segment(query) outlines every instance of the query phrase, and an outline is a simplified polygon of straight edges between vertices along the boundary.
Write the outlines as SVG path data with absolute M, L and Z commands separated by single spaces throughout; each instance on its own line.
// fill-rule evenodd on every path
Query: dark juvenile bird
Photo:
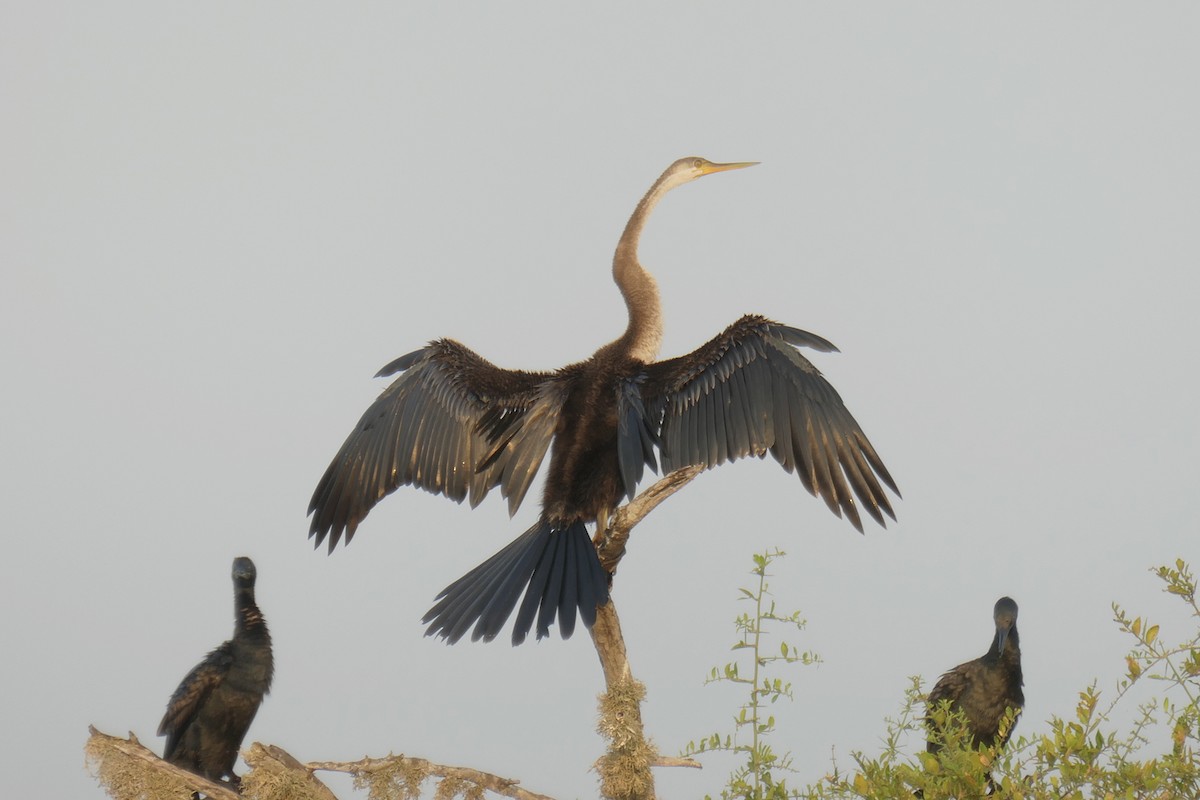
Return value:
M 183 680 L 173 694 L 158 730 L 158 735 L 167 737 L 164 760 L 216 782 L 227 777 L 233 786 L 240 787 L 240 779 L 232 772 L 239 749 L 264 696 L 269 690 L 273 674 L 273 660 L 270 636 L 263 616 L 255 602 L 254 589 L 257 570 L 250 558 L 240 557 L 233 560 L 232 575 L 234 585 L 235 625 L 233 637 L 212 651 Z
M 650 212 L 668 191 L 705 175 L 751 166 L 753 162 L 719 164 L 688 156 L 669 166 L 638 204 L 621 236 L 613 260 L 613 277 L 628 307 L 626 331 L 586 360 L 548 373 L 498 368 L 458 342 L 442 338 L 385 366 L 377 376 L 400 375 L 365 412 L 318 483 L 310 504 L 310 536 L 318 547 L 328 536 L 330 553 L 342 537 L 348 542 L 373 505 L 403 484 L 476 505 L 497 485 L 515 514 L 549 448 L 551 453 L 539 520 L 525 533 L 443 591 L 424 619 L 428 632 L 455 642 L 474 626 L 472 639 L 494 639 L 525 592 L 512 633 L 514 645 L 524 640 L 536 619 L 539 639 L 556 619 L 564 639 L 574 631 L 576 609 L 590 628 L 598 606 L 607 603 L 610 577 L 601 566 L 584 524 L 596 521 L 599 533 L 622 498 L 632 498 L 646 466 L 656 470 L 659 458 L 665 473 L 689 465 L 711 466 L 768 452 L 838 516 L 862 530 L 858 504 L 881 525 L 894 514 L 880 481 L 898 494 L 894 480 L 837 393 L 797 348 L 803 346 L 827 353 L 837 348 L 819 336 L 756 316 L 744 316 L 713 339 L 688 355 L 656 362 L 662 338 L 662 314 L 656 282 L 637 260 L 638 241 Z
M 1016 624 L 1018 613 L 1018 606 L 1010 597 L 1002 597 L 994 606 L 995 635 L 988 652 L 980 658 L 958 665 L 940 677 L 928 697 L 926 723 L 932 732 L 939 733 L 939 726 L 933 718 L 933 710 L 941 703 L 948 702 L 950 712 L 961 712 L 965 717 L 973 748 L 980 745 L 1001 747 L 1006 743 L 1015 724 L 1001 734 L 1000 725 L 1009 708 L 1018 716 L 1024 703 L 1019 637 Z M 943 748 L 939 735 L 929 737 L 927 751 L 935 754 Z

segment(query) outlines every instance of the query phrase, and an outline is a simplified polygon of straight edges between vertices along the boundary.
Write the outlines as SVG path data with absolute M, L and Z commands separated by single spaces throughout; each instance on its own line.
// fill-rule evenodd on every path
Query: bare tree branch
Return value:
M 679 469 L 665 476 L 625 505 L 618 508 L 606 530 L 597 534 L 597 547 L 602 567 L 611 574 L 615 573 L 617 565 L 624 555 L 625 547 L 632 529 L 661 503 L 704 471 L 704 466 L 694 465 Z
M 662 478 L 627 504 L 619 508 L 612 518 L 609 526 L 597 535 L 597 547 L 602 565 L 611 575 L 624 554 L 626 544 L 633 528 L 662 502 L 689 483 L 705 469 L 701 466 L 690 466 L 675 471 Z M 633 680 L 615 603 L 611 601 L 598 609 L 596 623 L 590 632 L 604 672 L 608 690 L 624 681 Z
M 312 770 L 278 746 L 254 742 L 243 755 L 251 770 L 243 779 L 243 792 L 258 797 L 286 797 L 293 798 L 299 796 L 312 800 L 338 800 L 332 791 L 314 775 Z
M 614 598 L 610 597 L 609 602 L 597 609 L 596 620 L 590 632 L 605 676 L 606 687 L 610 690 L 621 683 L 633 679 L 618 615 L 616 611 Z
M 598 608 L 595 622 L 590 631 L 604 673 L 607 690 L 600 698 L 600 719 L 597 730 L 610 742 L 606 753 L 593 766 L 601 777 L 601 795 L 614 800 L 649 800 L 656 796 L 651 768 L 657 766 L 678 766 L 701 767 L 695 760 L 661 757 L 646 737 L 640 707 L 646 688 L 633 677 L 614 599 L 610 595 L 609 602 Z M 631 530 L 662 502 L 697 476 L 704 467 L 694 466 L 678 470 L 664 477 L 617 511 L 606 528 L 596 534 L 595 540 L 602 567 L 612 575 L 623 556 Z
M 338 772 L 356 775 L 369 775 L 380 772 L 401 769 L 429 776 L 466 781 L 503 796 L 525 800 L 553 800 L 553 798 L 525 790 L 519 786 L 519 781 L 464 767 L 441 765 L 424 759 L 399 755 L 390 755 L 384 758 L 373 758 L 367 757 L 355 762 L 309 762 L 303 765 L 305 769 Z
M 102 776 L 106 771 L 104 762 L 114 753 L 131 760 L 147 773 L 165 775 L 181 787 L 194 792 L 201 792 L 213 800 L 240 800 L 240 795 L 226 784 L 215 783 L 163 760 L 139 742 L 131 731 L 128 740 L 106 734 L 89 725 L 89 739 L 84 749 L 88 756 L 98 762 Z
M 429 777 L 458 781 L 478 786 L 499 795 L 520 800 L 555 800 L 548 796 L 529 791 L 519 786 L 519 781 L 468 768 L 437 764 L 426 759 L 401 755 L 382 758 L 365 758 L 355 762 L 335 762 L 327 761 L 302 763 L 278 746 L 255 743 L 243 754 L 251 770 L 244 778 L 244 789 L 253 795 L 296 796 L 296 792 L 280 794 L 276 785 L 262 791 L 257 788 L 267 785 L 268 776 L 289 776 L 296 784 L 303 784 L 303 797 L 337 800 L 333 792 L 312 774 L 318 770 L 345 773 L 368 778 L 383 773 L 402 773 L 415 776 L 418 783 Z M 108 735 L 89 725 L 90 738 L 86 748 L 89 757 L 99 760 L 114 752 L 134 760 L 148 772 L 169 776 L 182 792 L 197 791 L 214 800 L 241 800 L 241 796 L 228 786 L 212 782 L 163 760 L 140 743 L 133 733 L 126 739 Z

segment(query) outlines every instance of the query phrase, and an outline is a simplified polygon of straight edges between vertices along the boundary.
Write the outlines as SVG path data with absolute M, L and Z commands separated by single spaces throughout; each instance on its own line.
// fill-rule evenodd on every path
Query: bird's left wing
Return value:
M 170 699 L 165 713 L 157 732 L 158 736 L 168 736 L 164 751 L 164 759 L 170 760 L 182 734 L 199 709 L 227 674 L 232 663 L 232 643 L 227 641 L 209 653 L 181 682 Z
M 891 504 L 879 481 L 900 494 L 884 464 L 834 388 L 821 375 L 817 368 L 796 350 L 800 345 L 826 352 L 837 349 L 822 337 L 748 314 L 691 354 L 647 365 L 642 393 L 648 419 L 656 426 L 664 473 L 690 465 L 714 466 L 751 455 L 762 457 L 768 452 L 789 472 L 795 471 L 811 493 L 821 496 L 835 516 L 845 515 L 859 531 L 863 530 L 854 496 L 877 522 L 885 525 L 884 514 L 895 519 Z
M 310 534 L 318 547 L 328 534 L 331 552 L 344 533 L 347 542 L 374 505 L 401 485 L 412 485 L 459 502 L 469 497 L 473 507 L 496 485 L 509 502 L 510 513 L 514 513 L 524 497 L 553 437 L 562 403 L 562 393 L 552 374 L 506 370 L 495 366 L 461 344 L 444 338 L 392 362 L 379 371 L 378 377 L 401 373 L 376 399 L 347 438 L 316 487 L 310 503 Z

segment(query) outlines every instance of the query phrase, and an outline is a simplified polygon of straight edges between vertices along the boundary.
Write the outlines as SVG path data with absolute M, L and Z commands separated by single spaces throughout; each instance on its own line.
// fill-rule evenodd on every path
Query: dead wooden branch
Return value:
M 529 791 L 519 786 L 519 781 L 464 767 L 441 765 L 424 759 L 399 755 L 390 755 L 384 758 L 374 758 L 366 757 L 356 762 L 309 762 L 303 766 L 306 770 L 339 772 L 360 776 L 369 776 L 374 773 L 402 771 L 430 777 L 464 781 L 477 785 L 497 794 L 519 800 L 554 800 L 550 797 Z
M 150 783 L 155 775 L 164 776 L 172 783 L 186 790 L 202 793 L 212 800 L 240 800 L 240 795 L 227 784 L 215 783 L 163 760 L 139 742 L 131 731 L 128 740 L 106 734 L 89 725 L 89 738 L 84 750 L 90 760 L 96 764 L 103 780 L 105 775 L 119 774 L 121 783 L 132 782 L 125 790 L 129 796 L 137 796 L 138 789 L 132 783 Z M 132 770 L 114 769 L 111 760 L 114 753 L 120 758 L 128 759 L 134 766 Z
M 251 770 L 243 777 L 244 791 L 254 796 L 304 797 L 316 800 L 338 800 L 332 791 L 312 774 L 319 770 L 351 774 L 369 781 L 371 777 L 389 773 L 415 777 L 418 784 L 429 777 L 475 785 L 499 795 L 520 800 L 555 800 L 548 796 L 526 790 L 519 785 L 519 781 L 464 767 L 441 765 L 425 759 L 401 755 L 382 758 L 364 758 L 355 762 L 333 762 L 329 761 L 302 763 L 278 746 L 255 743 L 243 754 Z M 116 753 L 133 761 L 149 775 L 166 775 L 182 793 L 199 791 L 212 800 L 241 800 L 241 796 L 229 786 L 212 782 L 163 760 L 141 744 L 132 732 L 127 740 L 109 735 L 89 726 L 90 737 L 86 749 L 89 759 L 98 763 Z M 139 796 L 139 786 L 131 786 L 129 796 Z
M 606 754 L 596 761 L 594 768 L 600 776 L 602 796 L 615 800 L 648 800 L 656 795 L 651 768 L 657 766 L 685 766 L 700 768 L 693 760 L 664 757 L 657 753 L 652 742 L 646 738 L 639 708 L 646 688 L 632 676 L 614 597 L 610 597 L 609 602 L 597 609 L 596 621 L 590 632 L 605 676 L 606 692 L 600 699 L 601 712 L 598 730 L 609 742 Z M 607 529 L 597 533 L 596 543 L 601 565 L 612 575 L 623 555 L 632 529 L 662 502 L 697 476 L 704 468 L 694 466 L 678 470 L 664 477 L 615 513 Z
M 633 528 L 661 503 L 704 471 L 704 466 L 685 467 L 668 474 L 616 511 L 606 530 L 597 534 L 597 547 L 601 564 L 610 574 L 615 574 L 617 566 L 624 554 L 627 541 Z
M 243 777 L 243 792 L 256 797 L 304 798 L 308 800 L 339 800 L 332 791 L 314 775 L 312 770 L 278 746 L 254 742 L 243 755 L 251 770 Z

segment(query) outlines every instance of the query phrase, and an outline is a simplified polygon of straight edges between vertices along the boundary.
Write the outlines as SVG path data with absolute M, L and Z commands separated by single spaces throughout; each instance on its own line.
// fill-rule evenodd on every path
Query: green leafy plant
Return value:
M 1073 717 L 1052 717 L 1040 732 L 1017 737 L 1003 750 L 969 748 L 961 719 L 947 718 L 944 750 L 935 756 L 921 751 L 915 759 L 905 756 L 902 743 L 915 740 L 924 745 L 923 696 L 920 678 L 913 677 L 899 715 L 886 721 L 885 749 L 876 758 L 853 752 L 854 770 L 846 775 L 837 769 L 797 796 L 825 799 L 858 798 L 912 798 L 916 792 L 926 799 L 980 797 L 986 790 L 989 771 L 997 784 L 996 796 L 1026 800 L 1068 800 L 1134 798 L 1150 800 L 1189 800 L 1200 797 L 1200 609 L 1196 601 L 1196 580 L 1186 563 L 1180 560 L 1152 570 L 1169 594 L 1177 596 L 1186 606 L 1194 630 L 1177 645 L 1166 645 L 1160 635 L 1160 626 L 1113 604 L 1114 622 L 1134 642 L 1125 659 L 1125 672 L 1106 703 L 1095 682 L 1080 692 Z M 1162 694 L 1139 704 L 1131 728 L 1123 734 L 1114 730 L 1113 713 L 1128 703 L 1133 686 L 1149 682 L 1160 684 Z M 1165 742 L 1166 752 L 1153 752 L 1154 741 Z
M 814 664 L 821 660 L 814 652 L 799 649 L 783 640 L 776 647 L 771 645 L 769 628 L 782 627 L 802 631 L 806 624 L 799 611 L 779 612 L 769 590 L 770 564 L 787 554 L 776 549 L 765 553 L 754 555 L 753 588 L 741 588 L 739 601 L 753 603 L 753 609 L 738 616 L 734 622 L 739 638 L 732 648 L 741 658 L 712 669 L 705 683 L 730 682 L 747 688 L 746 699 L 733 719 L 733 731 L 725 734 L 716 732 L 688 744 L 683 755 L 692 756 L 716 750 L 738 754 L 746 759 L 731 774 L 721 794 L 722 800 L 781 800 L 797 795 L 786 786 L 786 779 L 777 777 L 778 772 L 794 772 L 790 752 L 776 753 L 768 740 L 775 731 L 775 718 L 767 709 L 782 698 L 793 699 L 792 683 L 767 674 L 780 664 Z

